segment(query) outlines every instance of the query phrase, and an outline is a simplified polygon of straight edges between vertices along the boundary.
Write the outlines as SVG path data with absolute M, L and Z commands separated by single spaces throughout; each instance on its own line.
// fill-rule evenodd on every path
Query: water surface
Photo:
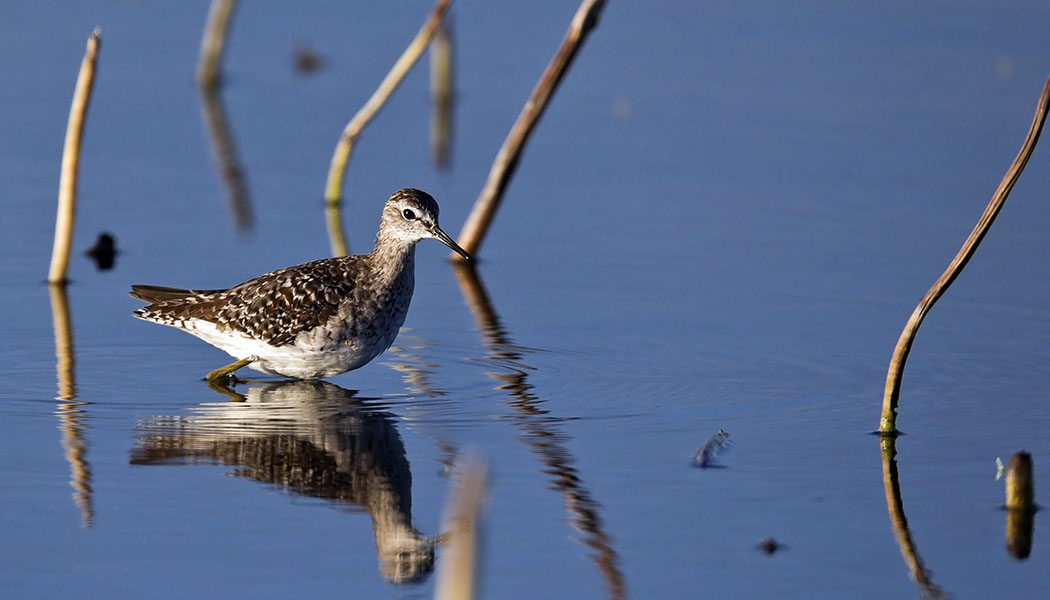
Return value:
M 239 227 L 211 149 L 207 110 L 192 82 L 206 3 L 39 3 L 0 9 L 12 29 L 0 42 L 6 85 L 0 95 L 0 171 L 4 200 L 0 294 L 6 327 L 0 341 L 3 462 L 4 587 L 16 596 L 135 595 L 431 597 L 430 541 L 437 536 L 457 454 L 471 449 L 491 466 L 482 589 L 487 597 L 910 597 L 942 591 L 958 598 L 1032 598 L 1050 586 L 1039 513 L 1030 557 L 1018 561 L 1006 550 L 1002 481 L 995 481 L 995 461 L 1023 448 L 1034 455 L 1036 487 L 1049 480 L 1050 295 L 1046 149 L 1039 148 L 974 260 L 926 320 L 905 374 L 895 456 L 874 437 L 888 356 L 908 314 L 970 230 L 1020 145 L 1049 69 L 1045 49 L 1050 10 L 1042 3 L 860 7 L 818 2 L 772 8 L 764 3 L 639 5 L 611 2 L 535 133 L 482 251 L 476 282 L 452 269 L 439 243 L 419 246 L 415 300 L 395 348 L 369 366 L 322 383 L 282 384 L 265 378 L 223 394 L 199 381 L 227 357 L 188 335 L 133 320 L 130 283 L 214 288 L 328 254 L 321 195 L 334 140 L 421 24 L 428 4 L 241 6 L 233 24 L 220 103 L 245 179 L 252 227 Z M 421 187 L 439 199 L 444 229 L 457 232 L 507 130 L 567 27 L 575 3 L 546 2 L 539 9 L 465 2 L 453 7 L 457 94 L 451 170 L 438 170 L 429 157 L 427 69 L 419 66 L 362 136 L 347 174 L 345 223 L 353 251 L 370 250 L 381 203 L 397 187 Z M 47 271 L 63 128 L 84 40 L 96 24 L 104 30 L 101 63 L 85 137 L 75 248 L 86 249 L 101 230 L 114 233 L 120 250 L 114 270 L 102 272 L 75 255 L 67 295 L 72 362 L 58 359 Z M 689 462 L 701 444 L 720 428 L 732 433 L 734 448 L 723 469 L 694 469 Z M 326 59 L 312 77 L 294 72 L 294 51 L 306 43 Z M 769 557 L 755 547 L 769 536 L 785 546 Z

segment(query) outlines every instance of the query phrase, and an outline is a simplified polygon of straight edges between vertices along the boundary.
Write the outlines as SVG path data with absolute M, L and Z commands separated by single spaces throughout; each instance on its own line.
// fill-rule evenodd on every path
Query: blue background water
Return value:
M 519 357 L 495 357 L 469 307 L 438 243 L 419 246 L 415 299 L 397 348 L 369 367 L 331 379 L 338 402 L 305 409 L 288 398 L 238 411 L 198 379 L 228 357 L 187 335 L 133 320 L 130 283 L 223 288 L 272 269 L 328 255 L 321 198 L 333 143 L 423 21 L 429 3 L 244 3 L 236 13 L 227 50 L 222 100 L 250 192 L 254 229 L 236 230 L 209 145 L 193 76 L 207 3 L 40 2 L 2 5 L 0 116 L 2 364 L 2 587 L 14 596 L 134 595 L 430 597 L 434 582 L 393 586 L 380 575 L 372 518 L 355 503 L 315 498 L 234 475 L 244 468 L 199 456 L 166 461 L 180 467 L 130 464 L 153 442 L 179 438 L 169 423 L 183 421 L 198 444 L 266 437 L 252 427 L 267 422 L 287 440 L 305 440 L 334 414 L 359 414 L 390 439 L 411 468 L 411 520 L 422 534 L 436 536 L 450 484 L 443 464 L 465 448 L 483 455 L 491 467 L 482 588 L 487 597 L 826 597 L 908 597 L 918 595 L 887 515 L 876 428 L 887 359 L 913 305 L 957 251 L 1020 145 L 1050 67 L 1046 51 L 1050 9 L 1042 2 L 889 4 L 611 3 L 538 126 L 481 253 L 480 276 L 511 342 L 523 346 Z M 1023 448 L 1033 453 L 1037 488 L 1049 480 L 1050 238 L 1050 158 L 1041 146 L 974 260 L 925 322 L 905 373 L 898 446 L 901 489 L 911 533 L 935 584 L 957 597 L 1032 598 L 1046 592 L 1050 578 L 1039 514 L 1030 559 L 1017 562 L 1004 549 L 1003 483 L 995 481 L 995 461 Z M 510 125 L 564 33 L 576 3 L 457 3 L 452 10 L 456 87 L 452 169 L 437 170 L 428 153 L 429 92 L 426 64 L 418 65 L 359 141 L 347 174 L 345 223 L 354 251 L 370 250 L 381 202 L 399 186 L 426 188 L 441 202 L 443 227 L 455 236 Z M 87 35 L 101 25 L 104 45 L 83 146 L 75 248 L 85 249 L 99 231 L 112 231 L 121 250 L 115 270 L 103 273 L 74 255 L 69 290 L 75 348 L 76 408 L 56 400 L 55 349 L 46 276 L 62 142 L 72 88 Z M 84 528 L 63 443 L 73 421 L 86 444 L 92 525 Z M 735 450 L 724 469 L 690 469 L 691 454 L 719 427 L 732 432 Z M 293 52 L 305 43 L 325 57 L 324 69 L 309 78 L 293 72 Z M 787 547 L 769 558 L 754 546 L 771 535 Z

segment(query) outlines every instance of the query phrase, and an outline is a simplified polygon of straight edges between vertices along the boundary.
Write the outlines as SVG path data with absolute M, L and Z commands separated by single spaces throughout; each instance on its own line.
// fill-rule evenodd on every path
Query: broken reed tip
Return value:
M 1031 455 L 1024 451 L 1019 451 L 1012 456 L 1008 463 L 1006 477 L 1006 500 L 1005 507 L 1009 509 L 1031 510 L 1035 509 L 1034 496 L 1034 482 L 1032 472 L 1032 462 Z

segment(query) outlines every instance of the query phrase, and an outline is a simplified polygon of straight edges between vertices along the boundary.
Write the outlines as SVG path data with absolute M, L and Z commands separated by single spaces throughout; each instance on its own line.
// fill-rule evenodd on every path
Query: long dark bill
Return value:
M 438 227 L 436 225 L 431 232 L 435 237 L 437 239 L 468 261 L 472 261 L 473 260 L 469 254 L 464 250 L 449 236 L 442 230 Z

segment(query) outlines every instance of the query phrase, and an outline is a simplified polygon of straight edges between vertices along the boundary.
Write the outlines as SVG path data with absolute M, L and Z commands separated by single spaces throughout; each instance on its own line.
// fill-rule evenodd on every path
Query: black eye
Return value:
M 411 209 L 405 208 L 402 212 L 403 217 L 407 220 L 414 220 L 416 217 L 415 213 Z

